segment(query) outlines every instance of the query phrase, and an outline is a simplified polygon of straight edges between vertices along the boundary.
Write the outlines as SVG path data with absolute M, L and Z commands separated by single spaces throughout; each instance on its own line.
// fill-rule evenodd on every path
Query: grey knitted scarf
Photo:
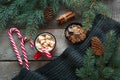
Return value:
M 81 67 L 82 67 L 83 57 L 83 55 L 88 47 L 90 46 L 90 43 L 91 37 L 96 36 L 103 42 L 104 42 L 106 34 L 108 31 L 113 30 L 116 32 L 116 37 L 120 37 L 120 23 L 117 22 L 113 20 L 112 19 L 99 14 L 100 15 L 97 15 L 93 23 L 93 28 L 89 31 L 88 31 L 86 40 L 81 43 L 75 44 L 77 45 L 70 46 L 57 58 L 46 65 L 45 66 L 34 71 L 32 71 L 25 69 L 26 68 L 21 69 L 20 73 L 11 80 L 80 80 L 80 78 L 75 75 L 75 72 L 76 68 Z

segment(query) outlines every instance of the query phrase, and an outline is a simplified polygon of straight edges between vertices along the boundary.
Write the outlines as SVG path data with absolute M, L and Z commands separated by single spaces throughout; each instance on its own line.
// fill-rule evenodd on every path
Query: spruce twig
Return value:
M 86 33 L 88 31 L 90 26 L 89 27 L 89 23 L 93 22 L 91 20 L 90 14 L 88 14 L 87 19 L 84 30 L 85 30 Z M 96 0 L 93 0 L 93 1 L 89 7 L 89 10 L 92 11 L 93 7 L 96 2 Z
M 0 4 L 0 26 L 1 24 L 0 29 L 0 31 L 4 30 L 6 28 L 10 26 L 8 25 L 6 24 L 11 23 L 12 23 L 11 25 L 17 25 L 21 26 L 22 25 L 26 26 L 26 33 L 30 35 L 33 35 L 33 31 L 36 31 L 34 32 L 35 34 L 37 29 L 38 30 L 41 24 L 42 26 L 45 23 L 42 12 L 44 11 L 45 7 L 47 7 L 48 3 L 47 5 L 47 1 L 53 9 L 55 14 L 56 12 L 57 14 L 57 12 L 59 8 L 59 0 L 2 0 Z M 34 20 L 28 20 L 32 18 L 29 17 L 33 17 L 32 19 Z M 29 28 L 28 26 L 29 24 Z M 12 27 L 14 26 L 11 26 Z
M 70 9 L 82 16 L 82 25 L 86 28 L 86 32 L 92 27 L 92 23 L 94 19 L 96 14 L 99 13 L 104 14 L 108 14 L 106 9 L 104 5 L 99 1 L 95 0 L 11 0 L 5 1 L 7 0 L 2 0 L 0 4 L 0 26 L 1 24 L 0 28 L 0 32 L 1 31 L 9 26 L 6 25 L 9 23 L 14 23 L 11 25 L 23 25 L 27 26 L 29 17 L 34 15 L 31 15 L 35 13 L 37 12 L 35 11 L 39 11 L 43 12 L 46 6 L 47 7 L 49 3 L 49 6 L 53 8 L 54 13 L 57 14 L 58 10 L 59 10 L 59 6 L 60 2 L 58 1 L 60 1 Z M 41 22 L 36 26 L 36 25 L 36 22 L 35 24 L 31 24 L 34 22 L 32 22 L 28 25 L 32 26 L 30 27 L 35 30 L 35 28 L 37 29 L 39 28 L 36 28 L 41 26 L 39 25 L 43 25 L 42 24 Z M 43 18 L 39 19 L 39 20 L 43 22 L 45 22 Z M 26 31 L 30 34 L 32 34 L 31 31 Z M 40 15 L 36 15 L 39 16 L 43 14 L 38 14 Z M 36 19 L 38 18 L 36 17 L 35 17 Z M 35 26 L 34 28 L 35 25 L 36 27 Z
M 101 80 L 120 80 L 120 63 L 119 65 L 120 59 L 120 38 L 116 38 L 115 36 L 115 32 L 113 31 L 109 31 L 111 32 L 107 33 L 106 37 L 106 41 L 104 43 L 104 54 L 100 56 L 97 56 L 93 55 L 93 57 L 94 63 L 86 62 L 90 60 L 91 61 L 89 57 L 85 55 L 84 58 L 84 64 L 82 68 L 78 69 L 77 68 L 77 72 L 80 72 L 80 76 L 79 73 L 77 76 L 81 77 L 84 80 L 98 80 L 96 79 Z M 96 72 L 94 73 L 96 74 L 92 73 L 90 75 L 88 74 L 89 72 L 86 74 L 82 72 L 86 72 L 88 71 L 91 70 L 91 72 Z M 91 53 L 91 55 L 95 53 L 89 52 L 88 51 L 85 53 L 90 55 Z M 87 66 L 88 64 L 91 65 L 95 65 L 91 67 L 92 66 Z M 88 79 L 86 75 L 89 75 L 89 77 Z M 87 67 L 84 66 L 86 65 Z

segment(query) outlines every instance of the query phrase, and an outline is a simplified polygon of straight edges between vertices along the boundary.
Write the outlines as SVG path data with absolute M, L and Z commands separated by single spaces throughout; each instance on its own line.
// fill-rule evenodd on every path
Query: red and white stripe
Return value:
M 12 34 L 14 30 L 17 34 L 19 39 L 20 37 L 21 41 L 21 43 L 20 41 L 23 57 L 24 55 L 25 65 L 26 69 L 30 70 L 29 69 L 29 64 L 27 55 L 25 47 L 25 42 L 26 40 L 30 40 L 30 46 L 33 47 L 34 47 L 34 44 L 32 40 L 31 39 L 27 39 L 27 37 L 22 37 L 21 33 L 20 32 L 17 28 L 11 28 L 8 32 L 9 38 L 14 50 L 14 52 L 15 52 L 20 65 L 23 66 L 23 62 L 17 47 L 14 40 Z
M 21 40 L 21 43 L 20 41 L 22 52 L 24 57 L 25 63 L 26 68 L 29 70 L 29 65 L 28 58 L 26 52 L 25 45 L 24 44 L 27 39 L 27 37 L 23 37 Z
M 42 52 L 49 58 L 53 57 L 52 56 L 50 52 L 46 49 L 42 49 Z
M 21 42 L 20 41 L 22 52 L 24 57 L 26 69 L 30 70 L 29 69 L 29 63 L 26 51 L 25 46 L 25 41 L 30 39 L 27 39 L 27 37 L 22 37 Z M 34 43 L 30 40 L 30 46 L 33 47 L 34 47 Z
M 32 39 L 28 39 L 30 40 L 30 47 L 33 48 L 34 46 L 34 41 L 33 43 Z
M 14 32 L 16 32 L 18 36 L 18 38 L 22 38 L 22 36 L 20 32 L 17 28 L 11 28 L 8 32 L 9 38 L 11 43 L 13 47 L 14 52 L 15 52 L 20 65 L 23 65 L 22 58 L 21 59 L 20 54 L 14 40 L 12 34 Z

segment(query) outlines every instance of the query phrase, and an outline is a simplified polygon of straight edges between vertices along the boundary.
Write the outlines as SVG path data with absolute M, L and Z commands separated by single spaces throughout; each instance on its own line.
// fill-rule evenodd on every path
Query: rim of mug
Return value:
M 70 43 L 72 43 L 66 35 L 66 32 L 71 25 L 75 24 L 76 25 L 80 25 L 81 28 L 82 26 L 82 24 L 78 22 L 74 22 L 69 24 L 68 24 L 65 29 L 64 31 L 65 37 Z M 77 43 L 79 43 L 78 41 Z M 74 44 L 76 44 L 75 42 Z
M 36 50 L 40 52 L 42 52 L 38 50 L 36 46 L 36 41 L 38 37 L 39 36 L 43 34 L 48 34 L 53 37 L 55 42 L 54 47 L 53 49 L 48 52 L 51 52 L 55 49 L 56 45 L 56 39 L 54 35 L 52 33 L 48 32 L 42 32 L 40 33 L 36 36 L 36 37 L 34 41 L 35 47 Z

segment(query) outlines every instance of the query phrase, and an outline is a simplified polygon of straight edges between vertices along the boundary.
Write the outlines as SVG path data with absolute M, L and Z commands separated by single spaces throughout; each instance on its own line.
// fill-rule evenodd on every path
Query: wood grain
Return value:
M 61 55 L 63 51 L 67 48 L 68 44 L 68 43 L 64 35 L 64 29 L 40 29 L 39 33 L 37 34 L 44 32 L 48 32 L 52 33 L 55 37 L 57 42 L 56 47 L 54 53 L 51 54 L 53 54 L 53 58 L 52 59 L 56 57 L 57 56 Z M 1 39 L 0 40 L 1 45 L 0 48 L 0 60 L 17 60 L 17 58 L 14 51 L 13 50 L 13 49 L 8 37 L 7 30 L 5 31 L 1 34 L 0 35 Z M 25 48 L 26 46 L 27 53 L 29 60 L 34 60 L 33 57 L 34 53 L 36 53 L 37 52 L 35 48 L 32 49 L 29 44 L 29 42 L 27 42 Z M 15 40 L 21 54 L 21 49 L 19 41 L 20 41 L 15 33 L 14 35 L 13 33 L 14 40 Z M 39 60 L 52 60 L 44 57 Z M 20 30 L 23 34 L 24 36 L 25 31 L 26 30 Z
M 7 61 L 3 62 L 0 62 L 0 80 L 11 80 L 14 76 L 15 78 L 15 74 L 16 76 L 20 71 L 21 67 L 19 65 L 17 61 Z M 36 69 L 41 67 L 50 62 L 51 61 L 30 61 L 30 70 L 32 70 L 32 71 Z
M 67 11 L 70 11 L 64 7 L 66 6 L 62 6 L 59 11 L 57 15 L 53 21 L 48 23 L 46 26 L 40 26 L 41 28 L 39 32 L 40 33 L 45 31 L 50 32 L 55 35 L 55 36 L 57 40 L 56 50 L 53 58 L 52 59 L 48 59 L 44 57 L 40 59 L 38 60 L 40 61 L 34 61 L 33 59 L 33 55 L 36 51 L 37 50 L 33 49 L 30 48 L 28 43 L 27 42 L 26 47 L 28 55 L 30 62 L 30 66 L 31 68 L 29 69 L 34 70 L 43 66 L 58 56 L 61 55 L 62 52 L 66 49 L 68 45 L 71 45 L 66 40 L 64 36 L 64 28 L 69 24 L 73 22 L 81 22 L 81 17 L 79 16 L 75 17 L 75 19 L 71 20 L 66 23 L 62 25 L 60 25 L 56 22 L 56 18 L 60 16 L 62 14 Z M 18 63 L 17 60 L 16 56 L 12 49 L 11 45 L 8 38 L 7 31 L 8 30 L 1 32 L 0 35 L 0 80 L 11 80 L 11 78 L 12 78 L 16 75 L 17 75 L 21 68 L 20 68 Z M 104 2 L 108 7 L 110 9 L 111 17 L 112 18 L 117 21 L 120 22 L 120 0 L 104 0 Z M 19 43 L 16 35 L 14 35 L 14 39 L 15 39 L 18 46 L 19 46 Z M 25 30 L 21 30 L 23 35 L 25 35 Z

